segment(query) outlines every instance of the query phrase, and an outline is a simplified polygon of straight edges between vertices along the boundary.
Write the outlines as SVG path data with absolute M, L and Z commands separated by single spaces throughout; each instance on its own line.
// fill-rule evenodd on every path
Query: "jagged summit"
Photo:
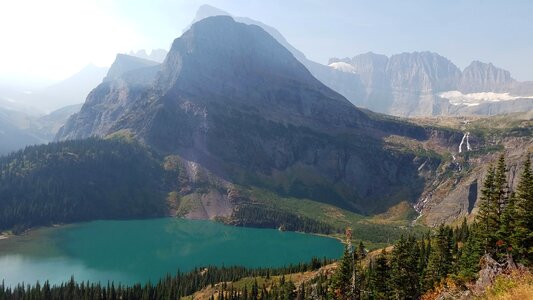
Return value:
M 111 66 L 105 78 L 104 77 L 104 81 L 110 81 L 115 80 L 119 78 L 126 73 L 135 70 L 147 67 L 155 66 L 159 64 L 157 62 L 141 58 L 134 56 L 123 54 L 117 54 L 115 60 Z
M 485 63 L 478 61 L 473 61 L 470 65 L 466 67 L 462 73 L 461 80 L 459 84 L 459 90 L 466 93 L 473 92 L 493 92 L 509 90 L 511 86 L 515 81 L 511 76 L 509 71 L 497 67 L 490 63 Z
M 193 20 L 193 23 L 197 22 L 206 18 L 216 16 L 231 16 L 228 12 L 207 4 L 204 4 L 199 7 Z

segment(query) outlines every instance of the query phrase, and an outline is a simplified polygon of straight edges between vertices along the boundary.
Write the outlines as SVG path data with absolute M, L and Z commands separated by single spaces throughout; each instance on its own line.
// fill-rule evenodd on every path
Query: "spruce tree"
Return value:
M 479 230 L 476 233 L 479 237 L 482 243 L 484 251 L 487 253 L 491 253 L 495 252 L 496 235 L 496 231 L 499 227 L 498 219 L 499 219 L 497 208 L 495 182 L 495 171 L 494 167 L 490 166 L 486 175 L 481 192 L 480 202 L 478 215 L 475 217 L 479 225 L 475 227 Z
M 398 242 L 396 243 L 391 256 L 391 279 L 393 290 L 394 298 L 401 299 L 418 299 L 420 292 L 418 263 L 420 251 L 415 239 L 411 237 L 407 239 L 402 236 Z
M 380 255 L 376 259 L 373 263 L 372 268 L 370 275 L 369 282 L 370 295 L 372 299 L 391 299 L 392 295 L 391 284 L 391 270 L 385 249 L 383 249 Z
M 335 272 L 332 279 L 332 286 L 331 297 L 334 299 L 352 299 L 353 294 L 352 287 L 352 278 L 354 263 L 352 251 L 347 244 L 345 248 L 343 256 L 336 271 Z
M 453 260 L 451 238 L 447 229 L 444 225 L 440 225 L 437 235 L 433 240 L 432 250 L 430 254 L 424 280 L 424 289 L 430 289 L 437 283 L 446 277 L 449 273 L 451 269 Z
M 513 236 L 513 253 L 515 254 L 517 261 L 527 264 L 533 263 L 533 175 L 531 169 L 531 165 L 530 154 L 528 154 L 517 186 L 514 199 L 515 211 L 515 220 Z
M 494 190 L 493 199 L 495 207 L 495 214 L 494 218 L 496 222 L 496 226 L 491 230 L 496 231 L 496 247 L 495 247 L 497 258 L 499 258 L 506 253 L 509 245 L 508 241 L 510 234 L 509 229 L 504 222 L 505 213 L 509 200 L 509 189 L 507 179 L 507 170 L 505 162 L 504 154 L 501 154 L 499 158 L 494 177 Z M 510 218 L 514 212 L 508 212 L 507 217 Z M 505 221 L 511 221 L 509 219 Z

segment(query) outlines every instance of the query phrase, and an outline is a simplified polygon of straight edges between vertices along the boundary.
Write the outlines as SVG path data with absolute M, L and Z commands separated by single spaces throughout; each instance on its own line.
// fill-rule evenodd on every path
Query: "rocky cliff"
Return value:
M 527 82 L 518 82 L 512 78 L 508 71 L 498 68 L 491 64 L 474 61 L 462 72 L 449 60 L 435 53 L 425 52 L 395 54 L 389 58 L 383 55 L 368 53 L 359 55 L 352 58 L 331 58 L 328 65 L 335 70 L 359 77 L 361 83 L 351 83 L 353 87 L 359 89 L 363 86 L 364 94 L 356 93 L 345 93 L 345 87 L 331 86 L 357 105 L 376 111 L 399 116 L 465 115 L 492 115 L 506 113 L 527 111 L 533 108 L 531 99 L 533 94 L 531 88 L 532 84 Z M 458 101 L 447 96 L 461 93 L 464 98 L 478 98 L 477 101 Z M 316 73 L 317 78 L 322 78 L 326 83 L 330 80 Z

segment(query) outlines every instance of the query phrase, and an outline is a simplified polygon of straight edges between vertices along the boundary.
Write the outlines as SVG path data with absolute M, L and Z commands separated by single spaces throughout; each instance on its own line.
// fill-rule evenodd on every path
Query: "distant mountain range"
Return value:
M 533 82 L 519 82 L 513 79 L 508 71 L 496 67 L 492 64 L 474 61 L 461 72 L 451 61 L 435 53 L 427 52 L 415 52 L 394 55 L 390 57 L 372 53 L 368 53 L 349 58 L 340 59 L 336 58 L 329 59 L 329 67 L 342 72 L 356 75 L 358 79 L 354 78 L 351 84 L 360 88 L 346 96 L 355 104 L 379 112 L 401 116 L 464 115 L 491 115 L 505 113 L 527 111 L 533 109 Z

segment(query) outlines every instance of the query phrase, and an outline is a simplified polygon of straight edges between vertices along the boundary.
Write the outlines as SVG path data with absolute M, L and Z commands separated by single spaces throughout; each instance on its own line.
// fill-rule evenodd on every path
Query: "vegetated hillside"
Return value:
M 58 134 L 58 139 L 73 139 L 94 136 L 102 137 L 118 132 L 126 133 L 176 161 L 174 165 L 187 171 L 189 178 L 205 177 L 208 184 L 201 187 L 196 184 L 177 192 L 176 199 L 190 203 L 188 216 L 207 218 L 231 215 L 240 198 L 231 186 L 257 187 L 282 196 L 318 201 L 360 213 L 382 212 L 402 201 L 415 202 L 423 191 L 424 179 L 420 172 L 432 172 L 440 162 L 440 158 L 427 152 L 411 152 L 389 147 L 385 137 L 396 135 L 420 141 L 432 141 L 445 147 L 460 142 L 462 133 L 452 130 L 427 128 L 361 111 L 343 97 L 322 84 L 286 49 L 259 27 L 235 22 L 229 17 L 220 16 L 205 19 L 192 25 L 191 29 L 175 40 L 159 72 L 147 77 L 147 68 L 130 71 L 119 78 L 105 82 L 92 91 L 79 114 L 72 117 Z
M 0 158 L 0 229 L 13 229 L 17 232 L 28 227 L 61 223 L 110 218 L 117 219 L 162 216 L 167 213 L 163 184 L 164 171 L 147 150 L 138 145 L 112 140 L 89 139 L 81 141 L 70 141 L 30 147 L 7 156 Z

